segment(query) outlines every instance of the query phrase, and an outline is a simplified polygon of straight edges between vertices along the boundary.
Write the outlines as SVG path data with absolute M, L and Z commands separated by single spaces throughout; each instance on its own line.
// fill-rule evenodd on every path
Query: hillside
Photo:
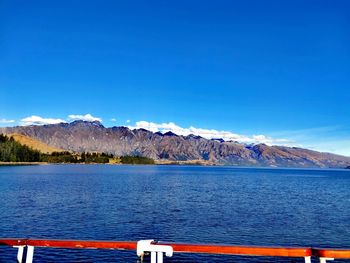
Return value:
M 228 142 L 217 140 L 209 140 L 196 135 L 180 136 L 170 132 L 164 134 L 160 133 L 155 133 L 142 129 L 137 129 L 131 130 L 126 127 L 118 127 L 106 128 L 100 122 L 73 121 L 75 122 L 38 126 L 23 126 L 4 128 L 0 128 L 0 133 L 11 134 L 20 134 L 34 139 L 50 146 L 51 147 L 74 152 L 104 152 L 119 156 L 128 155 L 149 157 L 161 162 L 166 161 L 204 161 L 214 164 L 221 164 L 251 166 L 302 167 L 320 167 L 343 168 L 350 165 L 350 157 L 346 157 L 328 153 L 324 153 L 300 148 L 279 146 L 269 146 L 262 144 L 248 146 L 237 142 Z
M 47 144 L 40 141 L 31 137 L 20 134 L 15 133 L 13 134 L 8 134 L 8 136 L 13 138 L 16 141 L 23 145 L 25 145 L 35 150 L 37 150 L 43 153 L 47 153 L 51 154 L 53 152 L 62 152 L 63 150 L 58 148 L 47 145 Z

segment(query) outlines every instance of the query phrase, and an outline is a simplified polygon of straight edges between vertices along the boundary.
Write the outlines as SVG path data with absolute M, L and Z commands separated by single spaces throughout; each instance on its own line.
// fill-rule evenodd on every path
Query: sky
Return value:
M 0 126 L 8 126 L 68 122 L 80 119 L 101 121 L 105 127 L 124 126 L 135 128 L 145 128 L 155 131 L 173 131 L 179 134 L 195 133 L 208 138 L 220 137 L 248 143 L 262 143 L 303 147 L 350 156 L 350 1 L 342 0 L 231 1 L 180 0 L 176 1 L 65 1 L 30 1 L 0 0 Z

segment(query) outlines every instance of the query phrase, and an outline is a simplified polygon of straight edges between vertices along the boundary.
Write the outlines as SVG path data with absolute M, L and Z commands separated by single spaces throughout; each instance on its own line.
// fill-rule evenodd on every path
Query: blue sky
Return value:
M 350 155 L 350 1 L 328 1 L 130 1 L 29 1 L 1 0 L 0 8 L 0 126 L 11 126 L 21 124 L 21 120 L 31 116 L 69 121 L 74 119 L 67 116 L 88 114 L 101 119 L 106 127 L 125 125 L 135 127 L 147 126 L 163 130 L 169 127 L 179 127 L 185 131 L 192 127 L 191 131 L 212 130 L 230 132 L 243 138 L 262 138 L 270 143 L 302 146 L 318 150 Z

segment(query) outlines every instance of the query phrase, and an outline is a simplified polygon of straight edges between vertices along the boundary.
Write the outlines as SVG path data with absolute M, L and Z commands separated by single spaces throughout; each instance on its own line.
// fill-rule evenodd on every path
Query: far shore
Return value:
M 18 166 L 35 165 L 46 165 L 49 163 L 45 162 L 0 162 L 0 166 Z
M 95 165 L 99 164 L 99 165 L 103 164 L 110 165 L 124 165 L 120 163 L 57 163 L 39 162 L 0 162 L 0 166 L 18 166 L 35 165 Z

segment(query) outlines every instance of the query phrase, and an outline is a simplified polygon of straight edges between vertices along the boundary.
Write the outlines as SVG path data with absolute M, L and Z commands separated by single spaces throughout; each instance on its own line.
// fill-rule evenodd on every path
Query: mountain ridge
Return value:
M 80 120 L 69 123 L 63 123 L 38 126 L 37 125 L 0 128 L 0 132 L 8 135 L 16 133 L 35 139 L 52 147 L 75 152 L 104 152 L 120 156 L 125 155 L 135 155 L 148 157 L 161 161 L 189 161 L 200 160 L 207 161 L 214 164 L 247 166 L 282 167 L 300 167 L 343 168 L 350 165 L 350 157 L 343 156 L 329 153 L 324 153 L 296 147 L 278 146 L 270 146 L 263 144 L 247 145 L 236 142 L 229 142 L 219 139 L 208 139 L 195 135 L 190 135 L 184 136 L 169 132 L 163 134 L 159 132 L 154 133 L 144 129 L 132 129 L 122 126 L 116 126 L 109 128 L 105 128 L 99 121 L 90 122 Z

